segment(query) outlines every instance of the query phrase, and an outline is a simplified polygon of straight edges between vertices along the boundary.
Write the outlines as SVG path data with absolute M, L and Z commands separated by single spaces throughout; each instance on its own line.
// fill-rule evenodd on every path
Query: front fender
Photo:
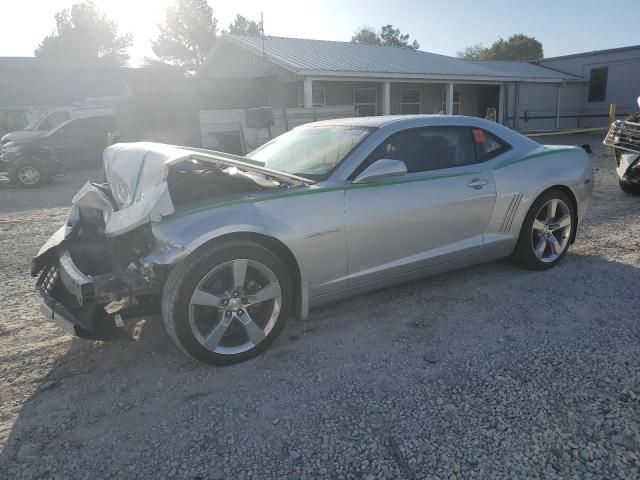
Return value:
M 22 157 L 34 157 L 42 161 L 46 162 L 53 161 L 57 161 L 56 155 L 53 149 L 47 147 L 35 146 L 30 147 L 25 147 L 20 149 L 16 154 Z
M 287 246 L 288 240 L 293 233 L 290 227 L 278 219 L 258 212 L 254 204 L 239 206 L 198 213 L 181 215 L 180 213 L 168 218 L 164 221 L 152 224 L 152 232 L 157 241 L 158 247 L 147 258 L 150 262 L 162 265 L 171 265 L 179 262 L 191 253 L 208 242 L 225 235 L 236 233 L 253 233 L 275 238 Z
M 144 258 L 144 263 L 169 266 L 179 263 L 196 250 L 209 242 L 227 235 L 238 234 L 256 234 L 277 240 L 288 249 L 297 265 L 300 278 L 296 289 L 298 296 L 296 302 L 296 317 L 303 320 L 308 316 L 309 306 L 309 294 L 308 283 L 299 267 L 298 259 L 289 242 L 294 232 L 280 220 L 271 216 L 265 216 L 257 215 L 253 208 L 244 208 L 236 210 L 222 210 L 213 214 L 177 216 L 162 222 L 152 224 L 152 231 L 157 243 L 157 248 Z

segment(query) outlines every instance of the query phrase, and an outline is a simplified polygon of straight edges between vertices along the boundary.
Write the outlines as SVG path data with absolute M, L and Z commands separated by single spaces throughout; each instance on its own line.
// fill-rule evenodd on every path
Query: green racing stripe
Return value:
M 284 192 L 252 198 L 233 200 L 203 206 L 179 212 L 167 219 L 174 218 L 178 218 L 192 214 L 225 207 L 239 205 L 256 203 L 287 198 L 318 194 L 336 191 L 374 188 L 393 185 L 440 180 L 450 178 L 471 175 L 478 175 L 482 173 L 481 171 L 474 171 L 447 175 L 441 175 L 427 176 L 416 178 L 404 178 L 392 179 L 366 184 L 351 184 L 333 187 L 321 188 L 307 187 L 303 190 Z M 493 169 L 500 169 L 518 163 L 540 157 L 577 149 L 577 147 L 568 147 L 566 148 L 550 149 L 526 155 L 503 163 Z

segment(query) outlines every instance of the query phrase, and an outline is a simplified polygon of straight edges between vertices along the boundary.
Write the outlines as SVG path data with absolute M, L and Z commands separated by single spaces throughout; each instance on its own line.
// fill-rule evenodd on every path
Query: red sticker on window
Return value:
M 485 138 L 484 131 L 480 129 L 473 129 L 472 131 L 474 139 L 476 143 L 483 143 L 485 142 Z

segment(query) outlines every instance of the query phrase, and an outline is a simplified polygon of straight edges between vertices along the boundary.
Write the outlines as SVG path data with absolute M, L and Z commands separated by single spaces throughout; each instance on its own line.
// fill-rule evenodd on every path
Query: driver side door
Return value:
M 388 137 L 353 174 L 352 179 L 378 159 L 402 160 L 407 165 L 407 175 L 347 186 L 345 193 L 348 269 L 349 286 L 356 286 L 470 256 L 477 252 L 483 243 L 483 237 L 492 214 L 496 196 L 496 188 L 490 171 L 478 159 L 470 129 L 466 127 L 423 127 L 401 131 Z

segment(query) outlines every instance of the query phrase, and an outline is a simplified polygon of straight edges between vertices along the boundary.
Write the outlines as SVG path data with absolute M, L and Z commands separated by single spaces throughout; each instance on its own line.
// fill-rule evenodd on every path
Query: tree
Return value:
M 373 27 L 365 27 L 367 26 L 359 28 L 361 29 L 355 32 L 351 39 L 351 43 L 373 45 L 382 45 L 382 41 L 378 33 L 374 29 Z
M 529 37 L 523 34 L 516 34 L 505 40 L 501 37 L 488 48 L 484 48 L 480 43 L 458 52 L 458 56 L 462 58 L 473 59 L 514 60 L 515 61 L 528 61 L 537 60 L 543 58 L 543 48 L 541 43 L 533 37 Z
M 419 43 L 415 40 L 411 43 L 409 43 L 410 34 L 402 34 L 399 29 L 395 28 L 390 24 L 386 25 L 381 27 L 380 37 L 382 41 L 382 45 L 399 47 L 413 49 L 415 50 L 419 48 Z
M 261 35 L 262 31 L 262 21 L 258 22 L 249 19 L 239 14 L 237 14 L 233 22 L 229 26 L 229 33 L 233 34 L 250 35 Z
M 457 52 L 457 57 L 467 59 L 474 60 L 478 60 L 482 59 L 487 49 L 482 43 L 478 43 L 471 46 L 469 46 L 460 51 Z
M 215 43 L 217 35 L 217 20 L 214 16 L 213 10 L 208 4 L 206 0 L 176 0 L 174 4 L 167 8 L 165 20 L 159 27 L 160 32 L 157 39 L 152 42 L 152 50 L 161 59 L 184 67 L 190 70 L 195 70 L 200 66 Z
M 118 35 L 118 22 L 109 18 L 90 1 L 75 4 L 69 9 L 65 9 L 56 13 L 55 18 L 57 27 L 55 32 L 45 37 L 35 51 L 36 57 L 60 63 L 87 63 L 99 61 L 112 64 L 123 64 L 129 57 L 126 51 L 132 46 L 132 38 L 131 34 Z
M 409 34 L 402 34 L 400 29 L 395 28 L 390 23 L 381 27 L 381 31 L 377 32 L 371 27 L 362 27 L 357 31 L 354 34 L 351 39 L 351 43 L 374 45 L 390 46 L 413 49 L 418 49 L 420 45 L 416 40 L 409 42 L 410 36 Z
M 500 37 L 488 50 L 488 57 L 497 60 L 513 60 L 528 61 L 541 59 L 543 56 L 543 49 L 542 44 L 533 37 L 529 37 L 523 34 L 517 34 L 510 37 L 506 41 Z

